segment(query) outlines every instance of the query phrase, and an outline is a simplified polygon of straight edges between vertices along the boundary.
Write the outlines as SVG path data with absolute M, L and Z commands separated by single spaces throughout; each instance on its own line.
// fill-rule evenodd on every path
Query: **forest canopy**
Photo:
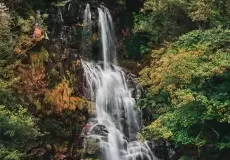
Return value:
M 147 0 L 141 12 L 136 16 L 137 20 L 134 32 L 147 32 L 150 36 L 155 47 L 152 47 L 149 55 L 151 58 L 150 64 L 144 67 L 140 73 L 140 82 L 146 89 L 145 96 L 139 101 L 139 105 L 144 114 L 149 114 L 146 117 L 147 126 L 143 128 L 142 135 L 148 139 L 166 139 L 174 143 L 179 146 L 184 146 L 184 150 L 191 145 L 197 146 L 197 156 L 185 151 L 185 156 L 201 159 L 208 159 L 212 156 L 209 151 L 215 149 L 214 155 L 219 152 L 223 157 L 224 151 L 229 150 L 229 139 L 230 134 L 229 129 L 229 111 L 230 113 L 229 94 L 230 44 L 229 33 L 230 33 L 228 20 L 230 3 L 227 1 L 216 1 L 202 0 L 192 1 L 182 0 L 178 1 L 164 0 Z M 159 22 L 161 27 L 158 26 Z

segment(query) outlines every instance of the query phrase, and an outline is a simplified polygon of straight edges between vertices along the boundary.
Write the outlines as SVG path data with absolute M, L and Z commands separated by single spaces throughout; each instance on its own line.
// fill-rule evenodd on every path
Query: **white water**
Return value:
M 108 9 L 103 6 L 100 7 L 102 8 L 98 8 L 99 18 L 99 25 L 101 37 L 102 48 L 103 58 L 104 67 L 105 69 L 108 65 L 108 62 L 112 62 L 116 63 L 116 55 L 115 38 L 115 34 L 114 27 L 111 15 Z
M 126 76 L 121 68 L 113 65 L 112 64 L 116 56 L 111 54 L 117 53 L 115 51 L 115 38 L 111 32 L 114 32 L 111 16 L 108 9 L 104 7 L 98 8 L 99 16 L 99 26 L 101 35 L 103 56 L 103 65 L 84 61 L 82 63 L 84 70 L 87 84 L 91 92 L 91 99 L 95 101 L 96 109 L 96 117 L 93 121 L 94 126 L 88 131 L 88 137 L 100 139 L 100 148 L 103 155 L 102 160 L 155 160 L 155 158 L 146 144 L 137 141 L 137 133 L 139 132 L 140 120 L 139 112 L 134 110 L 135 102 L 131 95 L 131 90 L 128 88 Z
M 91 5 L 87 4 L 85 9 L 84 12 L 83 19 L 84 17 L 83 22 L 83 27 L 82 44 L 82 50 L 84 57 L 84 58 L 89 59 L 90 59 L 92 52 L 92 24 L 91 15 L 90 6 Z

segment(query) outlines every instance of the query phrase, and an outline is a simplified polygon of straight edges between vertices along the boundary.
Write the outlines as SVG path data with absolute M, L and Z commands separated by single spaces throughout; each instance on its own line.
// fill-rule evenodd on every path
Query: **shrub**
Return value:
M 229 127 L 230 119 L 230 103 L 229 99 L 230 89 L 230 71 L 230 54 L 229 50 L 230 46 L 230 30 L 217 28 L 208 30 L 196 30 L 188 33 L 182 36 L 166 50 L 162 49 L 157 51 L 153 51 L 152 56 L 153 57 L 151 65 L 144 68 L 141 72 L 140 83 L 151 88 L 147 96 L 142 99 L 139 104 L 144 110 L 148 109 L 150 115 L 155 115 L 151 124 L 143 129 L 143 135 L 148 139 L 165 139 L 173 141 L 179 145 L 194 145 L 198 147 L 205 146 L 209 144 L 219 146 L 223 149 L 229 146 L 229 141 L 225 140 L 230 138 L 230 133 L 226 131 L 226 127 Z

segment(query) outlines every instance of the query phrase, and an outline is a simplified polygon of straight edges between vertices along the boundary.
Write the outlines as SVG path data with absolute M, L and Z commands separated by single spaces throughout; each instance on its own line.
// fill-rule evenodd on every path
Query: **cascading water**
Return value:
M 91 5 L 87 4 L 85 9 L 84 12 L 83 19 L 84 17 L 83 22 L 83 27 L 82 44 L 82 49 L 83 55 L 86 57 L 84 58 L 90 59 L 92 52 L 92 24 L 91 15 L 90 6 Z
M 115 59 L 115 39 L 112 19 L 108 9 L 104 7 L 98 8 L 99 16 L 99 25 L 101 36 L 103 56 L 103 65 L 83 61 L 82 63 L 84 70 L 87 84 L 91 92 L 91 99 L 95 101 L 96 109 L 96 118 L 93 119 L 93 125 L 86 135 L 89 137 L 101 140 L 100 141 L 100 147 L 103 160 L 154 160 L 156 159 L 146 144 L 137 141 L 137 133 L 139 132 L 140 120 L 138 111 L 134 109 L 135 101 L 131 95 L 131 90 L 128 88 L 126 76 L 120 67 L 111 64 Z
M 103 59 L 104 67 L 105 69 L 108 65 L 108 62 L 115 62 L 116 64 L 116 55 L 115 38 L 115 34 L 114 27 L 111 15 L 109 11 L 106 7 L 102 6 L 100 7 L 102 8 L 98 8 L 99 18 L 99 25 L 101 37 L 102 47 Z

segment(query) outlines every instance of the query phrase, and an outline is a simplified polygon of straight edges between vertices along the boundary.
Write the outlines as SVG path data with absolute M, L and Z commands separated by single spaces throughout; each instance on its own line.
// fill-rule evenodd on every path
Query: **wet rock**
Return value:
M 175 160 L 176 158 L 176 151 L 174 147 L 167 141 L 161 140 L 157 140 L 159 141 L 150 141 L 148 142 L 148 146 L 149 146 L 153 154 L 157 157 L 164 160 Z
M 90 122 L 88 123 L 84 126 L 80 135 L 82 137 L 86 137 L 88 134 L 89 136 L 89 132 L 94 125 L 94 123 Z
M 36 146 L 31 148 L 30 149 L 26 151 L 27 160 L 48 160 L 52 159 L 52 158 L 55 154 L 56 150 L 54 145 L 46 144 L 40 144 Z
M 108 132 L 107 128 L 103 125 L 98 124 L 94 126 L 90 132 L 90 134 L 100 135 L 103 136 L 107 136 L 109 132 Z
M 54 160 L 76 160 L 74 158 L 66 156 L 67 155 L 61 154 L 59 154 L 55 156 Z
M 55 159 L 56 160 L 65 160 L 67 156 L 65 155 L 60 154 L 56 156 Z
M 99 139 L 95 137 L 85 137 L 84 142 L 84 151 L 85 153 L 90 155 L 95 154 L 99 151 L 100 145 L 100 139 Z
M 95 135 L 105 137 L 107 137 L 108 133 L 109 133 L 106 127 L 106 126 L 99 124 L 95 124 L 98 122 L 88 122 L 83 128 L 82 130 L 81 137 L 86 137 L 91 135 Z
M 137 76 L 131 73 L 127 72 L 126 74 L 128 82 L 128 86 L 131 90 L 132 92 L 132 96 L 137 102 L 138 98 L 139 100 L 143 92 L 143 88 L 139 85 L 138 84 L 138 80 Z

